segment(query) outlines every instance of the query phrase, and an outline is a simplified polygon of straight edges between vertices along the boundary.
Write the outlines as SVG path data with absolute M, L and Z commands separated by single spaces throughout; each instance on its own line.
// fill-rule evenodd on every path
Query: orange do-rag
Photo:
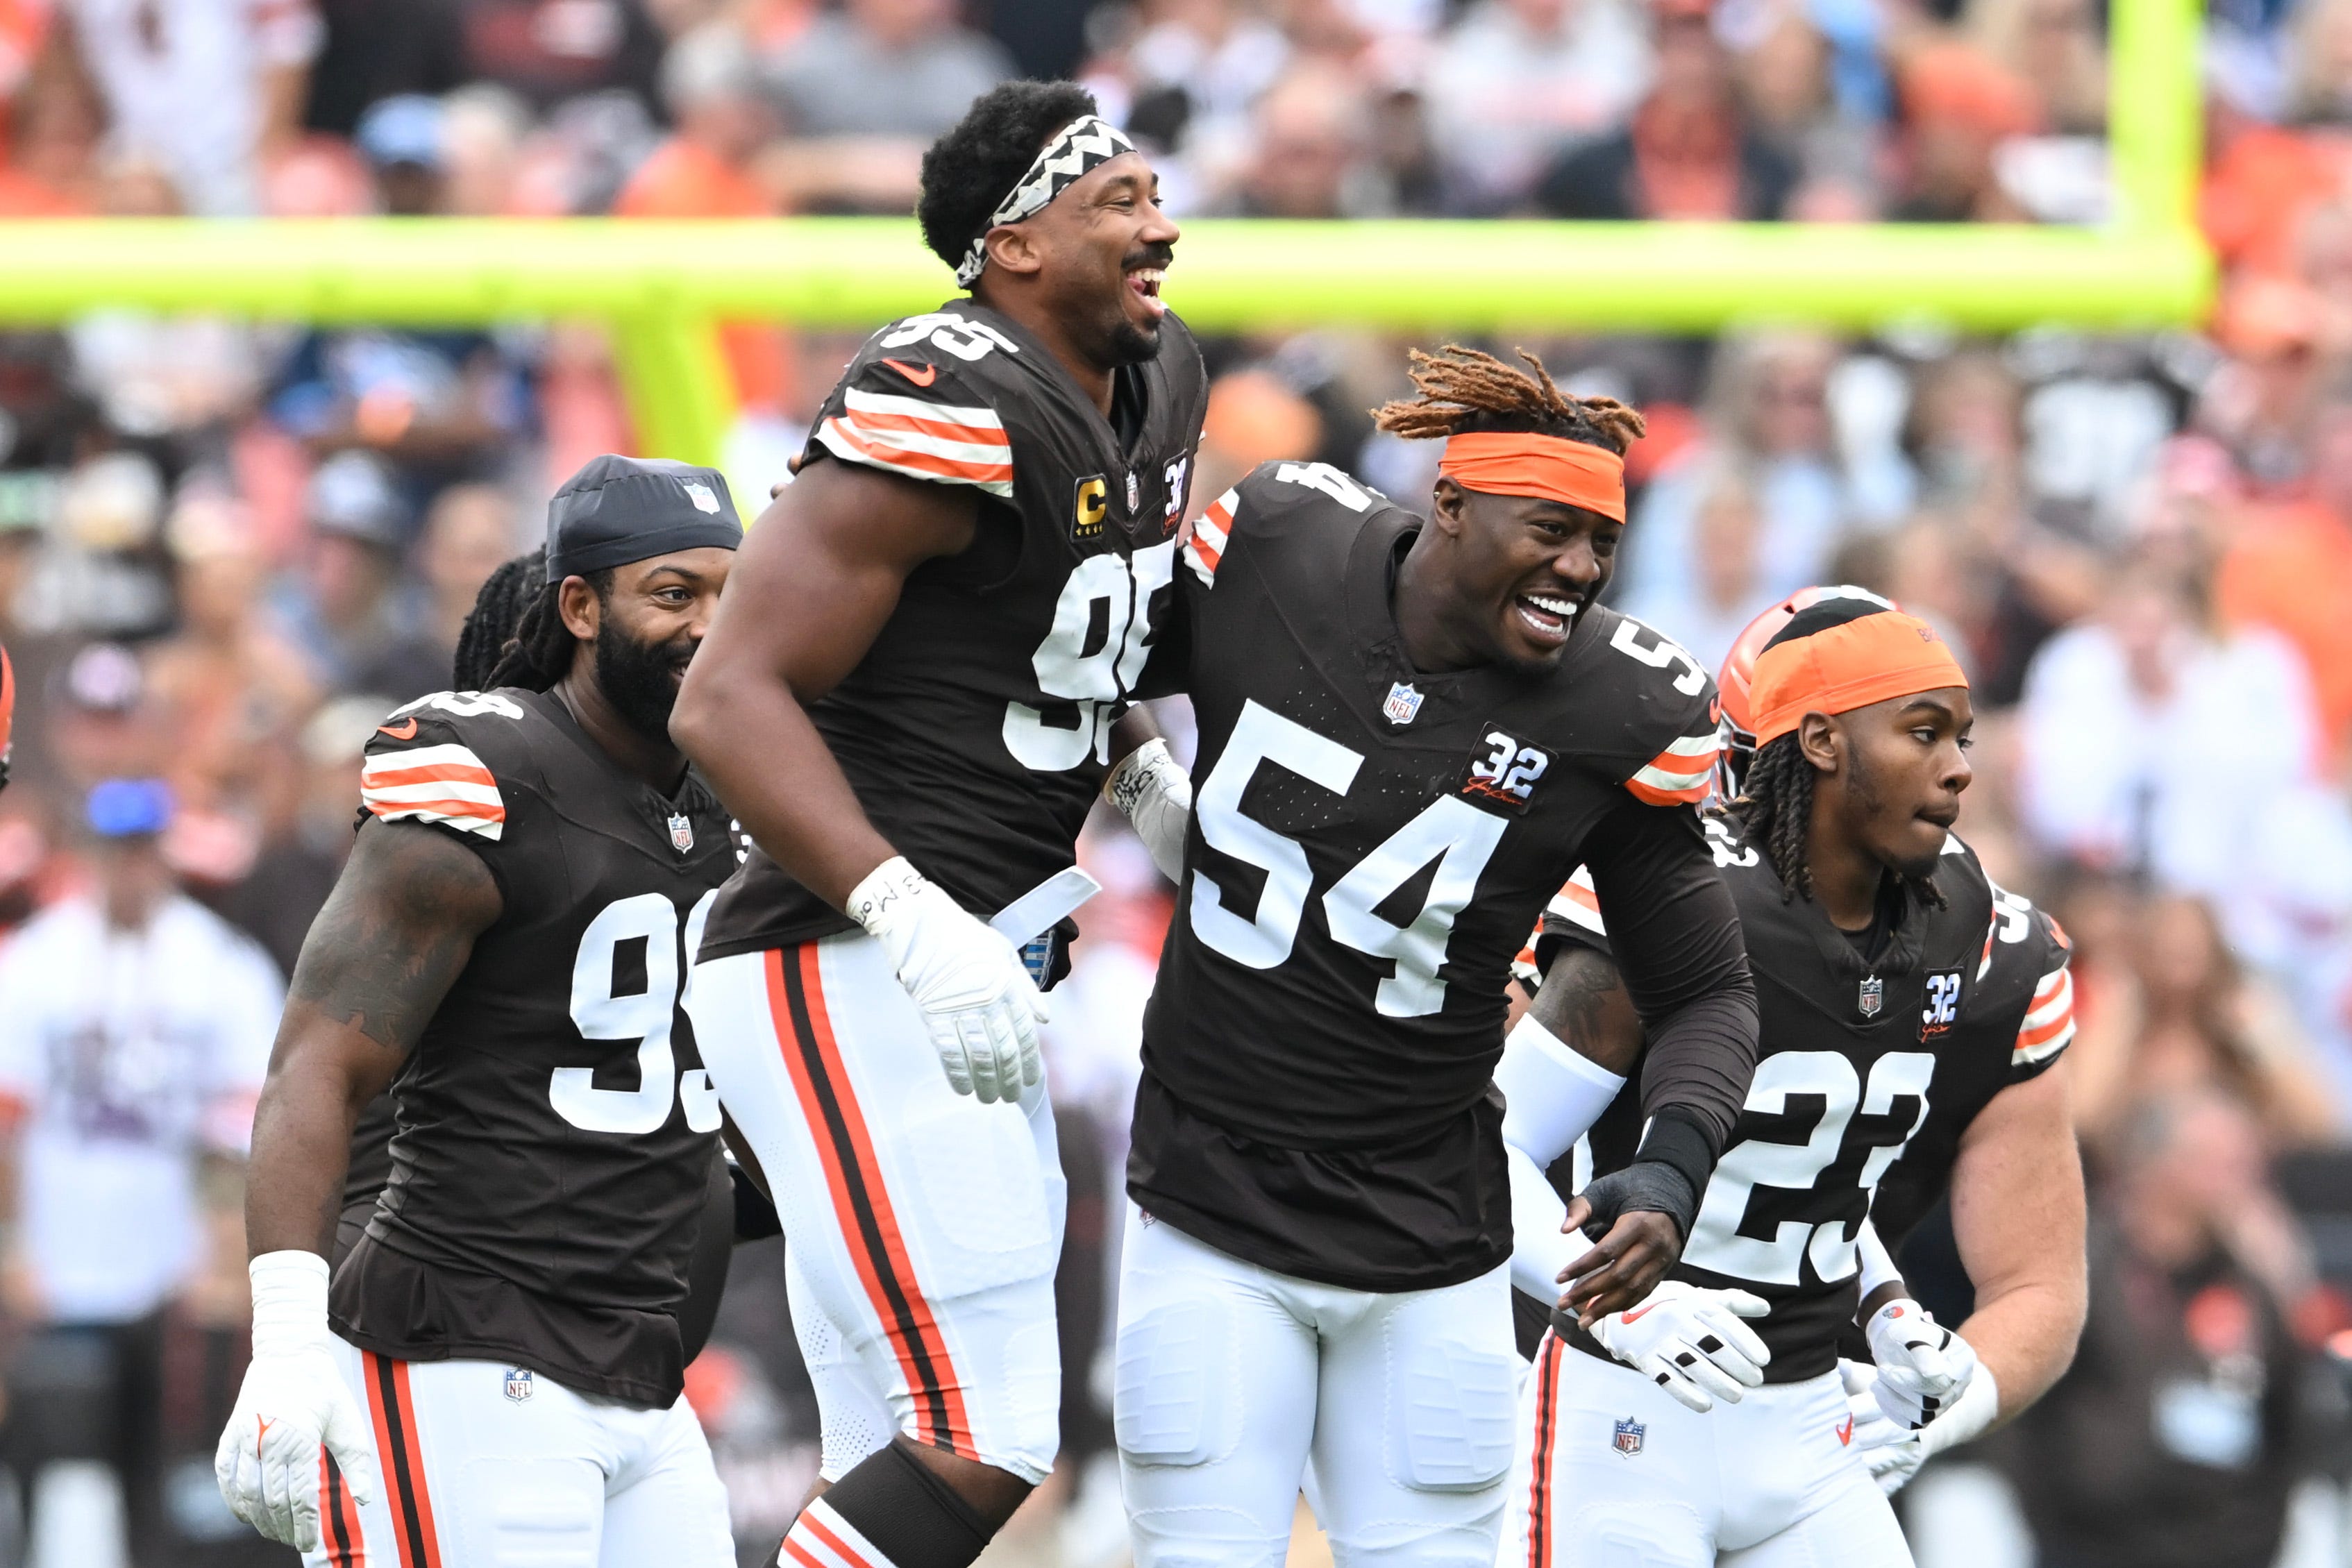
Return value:
M 1530 433 L 1478 432 L 1454 435 L 1447 440 L 1439 465 L 1440 474 L 1470 489 L 1490 493 L 1539 497 L 1591 511 L 1622 524 L 1626 518 L 1623 457 L 1581 442 Z
M 1927 622 L 1898 612 L 1879 612 L 1769 646 L 1756 660 L 1749 693 L 1758 747 L 1795 730 L 1807 712 L 1837 715 L 1895 697 L 1947 687 L 1968 687 L 1968 679 L 1949 648 Z

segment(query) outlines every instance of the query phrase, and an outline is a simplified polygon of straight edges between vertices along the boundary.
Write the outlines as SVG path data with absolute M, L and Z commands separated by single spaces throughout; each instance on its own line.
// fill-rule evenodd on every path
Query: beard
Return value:
M 692 642 L 683 638 L 662 643 L 646 643 L 625 634 L 609 613 L 600 623 L 594 645 L 598 685 L 619 717 L 645 738 L 667 746 L 668 723 L 677 697 L 680 679 L 695 648 Z

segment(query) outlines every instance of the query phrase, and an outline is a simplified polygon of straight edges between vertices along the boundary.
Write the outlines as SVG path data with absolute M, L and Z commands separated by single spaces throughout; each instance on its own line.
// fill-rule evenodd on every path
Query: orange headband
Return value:
M 1947 687 L 1968 687 L 1969 681 L 1948 647 L 1924 620 L 1896 612 L 1880 612 L 1768 647 L 1756 660 L 1749 695 L 1759 747 L 1796 729 L 1805 713 L 1839 714 L 1895 697 Z
M 1453 435 L 1446 442 L 1438 470 L 1470 490 L 1538 497 L 1594 512 L 1622 524 L 1625 520 L 1624 461 L 1621 455 L 1584 443 L 1537 434 L 1481 432 Z

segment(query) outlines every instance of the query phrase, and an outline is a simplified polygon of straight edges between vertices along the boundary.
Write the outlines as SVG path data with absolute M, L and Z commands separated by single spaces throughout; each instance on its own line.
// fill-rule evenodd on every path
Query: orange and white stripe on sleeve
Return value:
M 836 457 L 927 481 L 971 486 L 1008 500 L 1013 495 L 1013 461 L 1010 439 L 998 415 L 988 407 L 948 405 L 914 398 L 866 392 L 854 386 L 845 390 L 844 412 L 823 422 L 816 437 Z
M 2062 967 L 2042 977 L 2020 1030 L 2012 1053 L 2012 1067 L 2021 1068 L 2042 1063 L 2068 1044 L 2074 1036 L 2074 989 L 2070 969 Z
M 1596 892 L 1588 868 L 1580 866 L 1559 891 L 1548 904 L 1546 913 L 1604 937 L 1606 933 Z
M 1228 544 L 1234 514 L 1239 502 L 1238 488 L 1229 489 L 1195 519 L 1186 534 L 1182 553 L 1185 562 L 1204 585 L 1213 585 L 1223 554 Z
M 1658 806 L 1697 804 L 1707 796 L 1720 742 L 1716 730 L 1679 737 L 1625 781 L 1627 789 L 1644 803 Z
M 389 821 L 407 820 L 443 824 L 495 841 L 501 837 L 507 811 L 495 777 L 470 748 L 461 744 L 441 744 L 366 756 L 362 771 L 362 804 L 377 817 Z

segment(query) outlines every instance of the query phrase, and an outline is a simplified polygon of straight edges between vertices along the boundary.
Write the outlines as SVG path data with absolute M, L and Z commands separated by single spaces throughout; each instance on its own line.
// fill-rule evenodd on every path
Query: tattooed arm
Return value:
M 255 1119 L 245 1218 L 253 1255 L 294 1249 L 331 1256 L 354 1126 L 361 1110 L 386 1087 L 469 957 L 473 942 L 502 912 L 499 889 L 482 860 L 446 834 L 415 823 L 369 821 L 360 831 L 352 855 L 303 944 Z

